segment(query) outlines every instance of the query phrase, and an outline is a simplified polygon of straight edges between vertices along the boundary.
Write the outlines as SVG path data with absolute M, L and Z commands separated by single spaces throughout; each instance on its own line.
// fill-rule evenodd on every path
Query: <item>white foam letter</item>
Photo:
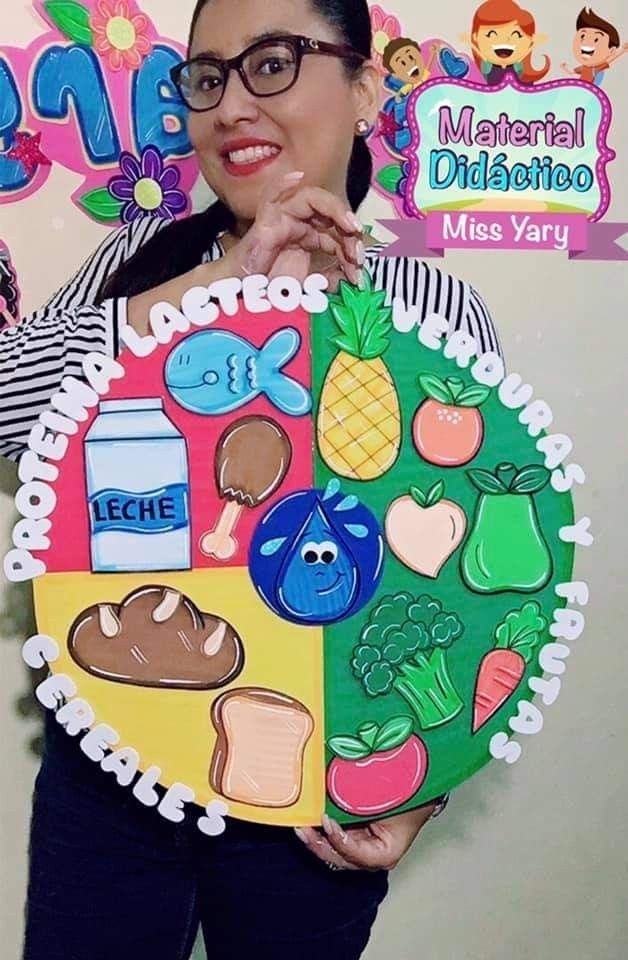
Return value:
M 39 481 L 33 481 L 18 488 L 15 498 L 16 507 L 20 514 L 29 519 L 38 520 L 47 518 L 55 509 L 57 500 L 54 490 L 46 484 Z
M 3 561 L 3 568 L 6 579 L 13 583 L 25 582 L 41 576 L 46 573 L 46 565 L 40 560 L 33 557 L 27 550 L 19 549 L 13 549 L 6 554 Z
M 251 274 L 243 279 L 242 286 L 244 305 L 248 312 L 257 314 L 270 312 L 272 308 L 266 293 L 269 281 L 265 275 L 261 274 Z
M 562 684 L 559 677 L 555 676 L 548 680 L 536 677 L 531 677 L 528 683 L 531 690 L 536 693 L 541 695 L 544 706 L 550 706 L 555 703 L 560 693 Z
M 180 783 L 174 783 L 167 791 L 160 803 L 158 807 L 158 812 L 166 819 L 172 822 L 176 823 L 183 822 L 185 815 L 183 806 L 187 803 L 193 803 L 195 798 L 195 792 L 189 787 Z
M 528 427 L 528 432 L 531 437 L 536 437 L 540 434 L 542 430 L 546 429 L 553 423 L 553 414 L 550 407 L 545 401 L 538 400 L 529 404 L 522 412 L 519 417 L 519 422 L 523 425 Z
M 226 278 L 213 282 L 208 289 L 210 296 L 217 298 L 224 313 L 229 316 L 233 316 L 237 314 L 239 307 L 238 296 L 242 290 L 242 281 L 237 278 Z
M 43 518 L 39 520 L 29 519 L 22 519 L 15 524 L 12 534 L 12 539 L 15 547 L 19 549 L 25 549 L 31 551 L 35 551 L 40 550 L 45 551 L 50 548 L 50 539 L 46 535 L 51 528 L 52 524 L 48 519 Z
M 125 372 L 123 366 L 112 358 L 104 354 L 96 352 L 91 352 L 84 357 L 82 366 L 84 374 L 89 384 L 98 394 L 103 395 L 108 394 L 112 380 L 124 378 Z
M 183 295 L 181 303 L 181 308 L 189 323 L 198 327 L 205 327 L 210 325 L 219 317 L 219 311 L 218 307 L 210 298 L 208 287 L 197 286 L 190 289 Z
M 30 449 L 43 458 L 58 461 L 62 460 L 67 451 L 68 445 L 68 441 L 66 436 L 62 434 L 55 434 L 47 431 L 44 425 L 40 423 L 36 423 L 31 430 L 28 441 L 28 445 Z
M 100 765 L 103 772 L 114 772 L 119 786 L 128 787 L 132 783 L 139 769 L 139 754 L 134 748 L 126 747 L 115 751 L 103 759 Z
M 589 590 L 588 585 L 584 582 L 576 582 L 564 583 L 556 585 L 555 592 L 558 597 L 565 599 L 572 604 L 577 603 L 581 606 L 586 606 L 589 601 Z
M 491 739 L 489 746 L 489 752 L 494 759 L 503 760 L 509 764 L 513 764 L 518 761 L 522 753 L 522 749 L 519 743 L 511 739 L 504 733 L 497 733 Z
M 120 339 L 136 357 L 142 358 L 147 357 L 153 353 L 158 345 L 157 339 L 151 335 L 141 336 L 129 324 L 125 324 L 120 327 L 119 335 Z
M 564 661 L 570 654 L 570 649 L 565 644 L 555 643 L 544 644 L 539 655 L 539 663 L 544 672 L 554 675 L 560 676 L 565 673 L 566 667 Z
M 20 458 L 18 469 L 18 475 L 20 482 L 25 484 L 37 479 L 46 482 L 54 482 L 58 479 L 59 472 L 58 468 L 53 464 L 41 460 L 38 455 L 31 450 L 27 449 Z
M 591 523 L 590 518 L 585 517 L 572 526 L 562 527 L 559 531 L 560 538 L 563 542 L 576 544 L 583 547 L 588 547 L 592 545 L 595 540 L 589 531 Z
M 176 332 L 186 333 L 190 328 L 190 322 L 176 307 L 165 301 L 159 301 L 151 307 L 149 317 L 150 328 L 158 342 L 163 345 L 170 343 Z
M 55 662 L 59 656 L 59 647 L 55 640 L 47 635 L 37 634 L 27 639 L 24 644 L 22 650 L 22 657 L 25 663 L 30 667 L 34 669 L 39 669 L 48 664 Z
M 52 396 L 50 403 L 52 407 L 69 417 L 78 422 L 84 422 L 88 417 L 87 408 L 95 407 L 99 401 L 99 395 L 86 384 L 74 377 L 70 376 L 62 379 L 60 391 Z
M 393 323 L 395 330 L 401 333 L 407 333 L 413 330 L 419 323 L 420 313 L 419 308 L 411 303 L 408 307 L 402 297 L 395 297 L 392 302 L 393 316 Z M 440 348 L 441 342 L 439 337 L 437 343 L 436 349 Z M 447 327 L 444 332 L 447 332 L 449 326 L 447 323 Z M 419 338 L 421 341 L 421 334 L 419 330 Z M 427 337 L 427 332 L 423 334 Z
M 532 386 L 523 383 L 522 377 L 515 373 L 510 373 L 500 385 L 498 393 L 499 398 L 503 405 L 512 410 L 518 409 L 528 404 L 533 396 L 533 390 Z
M 70 677 L 64 674 L 52 674 L 40 683 L 35 690 L 36 697 L 43 706 L 49 709 L 54 709 L 59 706 L 61 699 L 67 699 L 75 696 L 77 691 L 76 685 Z
M 554 611 L 554 622 L 550 627 L 550 633 L 553 637 L 571 642 L 579 638 L 583 632 L 585 625 L 585 619 L 582 613 L 568 609 L 558 609 Z
M 474 364 L 471 369 L 471 374 L 476 381 L 484 385 L 491 387 L 496 387 L 503 381 L 505 374 L 505 367 L 502 359 L 496 352 L 488 352 L 481 355 Z
M 423 323 L 419 326 L 418 335 L 419 342 L 428 349 L 439 350 L 442 345 L 442 337 L 447 334 L 449 327 L 449 323 L 447 319 L 437 314 L 432 314 L 424 319 Z M 419 313 L 417 308 L 417 323 Z
M 133 793 L 138 800 L 144 805 L 148 807 L 152 807 L 157 805 L 159 801 L 159 797 L 154 788 L 158 783 L 161 776 L 161 769 L 155 766 L 150 766 L 142 775 L 133 788 Z
M 329 285 L 328 279 L 322 274 L 317 273 L 307 276 L 303 284 L 304 294 L 302 301 L 302 306 L 304 310 L 311 314 L 323 313 L 328 308 L 329 302 L 328 298 L 325 293 Z
M 539 733 L 543 727 L 543 716 L 539 709 L 532 703 L 525 700 L 518 701 L 518 711 L 517 715 L 508 721 L 510 728 L 516 733 L 524 734 L 530 736 Z
M 294 278 L 286 276 L 280 276 L 271 280 L 268 286 L 268 298 L 273 307 L 279 311 L 289 313 L 294 311 L 301 306 L 302 298 L 302 287 L 300 282 Z
M 560 466 L 573 450 L 573 443 L 568 436 L 561 434 L 556 434 L 540 438 L 536 445 L 537 450 L 545 455 L 545 465 L 547 469 L 553 470 Z
M 51 410 L 44 410 L 39 418 L 40 423 L 47 428 L 55 433 L 61 433 L 68 436 L 75 435 L 78 431 L 78 427 L 75 421 Z
M 67 733 L 71 736 L 77 736 L 78 734 L 91 727 L 95 720 L 94 712 L 89 703 L 81 698 L 76 698 L 65 704 L 56 714 L 56 720 L 60 725 L 65 727 Z
M 468 333 L 461 330 L 454 332 L 447 341 L 444 348 L 444 354 L 447 359 L 456 359 L 458 367 L 463 368 L 467 368 L 470 362 L 477 354 L 477 345 L 475 339 Z
M 584 470 L 578 464 L 569 464 L 564 470 L 558 469 L 552 473 L 551 484 L 554 490 L 559 493 L 564 493 L 570 491 L 575 483 L 582 485 L 586 482 L 586 476 Z
M 114 746 L 118 743 L 120 738 L 118 733 L 111 727 L 105 724 L 97 724 L 80 740 L 80 749 L 94 762 L 101 763 L 105 757 L 109 747 Z

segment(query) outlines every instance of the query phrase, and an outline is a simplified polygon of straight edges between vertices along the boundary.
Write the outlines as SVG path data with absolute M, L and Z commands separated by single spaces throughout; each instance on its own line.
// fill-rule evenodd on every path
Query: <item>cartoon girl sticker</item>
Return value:
M 543 35 L 537 34 L 535 20 L 531 13 L 523 9 L 513 0 L 487 0 L 476 11 L 473 21 L 471 36 L 466 38 L 470 42 L 475 60 L 487 84 L 491 86 L 498 85 L 509 76 L 524 84 L 531 84 L 541 81 L 548 73 L 551 65 L 549 57 L 545 56 L 543 66 L 536 70 L 532 64 L 533 49 L 548 39 Z
M 259 595 L 272 610 L 285 620 L 304 625 L 332 623 L 345 619 L 364 606 L 372 598 L 382 574 L 384 545 L 380 527 L 374 515 L 353 495 L 346 496 L 341 492 L 339 480 L 333 479 L 324 490 L 307 490 L 290 495 L 279 502 L 262 518 L 254 534 L 249 553 L 249 572 Z

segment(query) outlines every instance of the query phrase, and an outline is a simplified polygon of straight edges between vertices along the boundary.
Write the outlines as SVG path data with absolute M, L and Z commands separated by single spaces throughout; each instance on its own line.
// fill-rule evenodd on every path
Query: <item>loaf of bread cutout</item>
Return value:
M 308 709 L 299 701 L 287 695 L 266 689 L 250 687 L 230 690 L 222 695 L 212 705 L 211 718 L 218 735 L 210 767 L 210 784 L 215 792 L 233 801 L 271 808 L 289 807 L 296 803 L 301 795 L 305 747 L 314 729 L 314 721 Z
M 81 612 L 70 628 L 68 639 L 69 653 L 77 664 L 88 673 L 105 680 L 139 686 L 195 690 L 208 690 L 224 686 L 236 678 L 244 667 L 244 649 L 240 637 L 231 624 L 218 616 L 200 611 L 190 599 L 175 589 L 161 585 L 147 585 L 130 592 L 121 603 L 101 603 L 90 606 Z

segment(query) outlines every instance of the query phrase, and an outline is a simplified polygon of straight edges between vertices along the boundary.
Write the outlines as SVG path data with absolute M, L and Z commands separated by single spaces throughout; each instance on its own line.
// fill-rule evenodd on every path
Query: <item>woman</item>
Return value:
M 437 311 L 450 316 L 450 328 L 470 330 L 484 350 L 499 348 L 491 322 L 478 294 L 462 282 L 413 261 L 377 257 L 375 250 L 365 250 L 356 211 L 367 193 L 373 168 L 362 136 L 376 120 L 379 75 L 369 61 L 372 34 L 365 0 L 199 0 L 193 18 L 188 61 L 173 76 L 190 108 L 189 129 L 203 175 L 221 200 L 203 213 L 174 224 L 144 219 L 111 235 L 70 282 L 20 328 L 0 333 L 0 451 L 15 460 L 24 448 L 30 428 L 65 374 L 80 374 L 82 356 L 94 348 L 117 354 L 119 325 L 126 319 L 141 333 L 146 331 L 149 307 L 159 299 L 177 303 L 186 289 L 224 277 L 255 272 L 304 276 L 316 269 L 327 273 L 333 288 L 341 275 L 358 284 L 365 266 L 377 286 L 420 305 L 422 318 Z M 35 788 L 25 960 L 103 960 L 131 956 L 161 960 L 187 959 L 200 922 L 213 958 L 357 958 L 362 954 L 387 884 L 387 873 L 405 853 L 436 805 L 346 832 L 328 820 L 324 831 L 305 829 L 298 832 L 231 821 L 222 838 L 204 838 L 194 826 L 170 824 L 140 805 L 95 767 L 49 717 L 44 760 Z
M 508 76 L 524 84 L 540 82 L 548 73 L 551 65 L 549 57 L 545 56 L 543 66 L 537 70 L 531 65 L 534 47 L 545 41 L 545 37 L 536 33 L 535 19 L 532 14 L 511 0 L 487 0 L 475 12 L 470 40 L 474 58 L 487 84 L 492 86 L 501 84 Z

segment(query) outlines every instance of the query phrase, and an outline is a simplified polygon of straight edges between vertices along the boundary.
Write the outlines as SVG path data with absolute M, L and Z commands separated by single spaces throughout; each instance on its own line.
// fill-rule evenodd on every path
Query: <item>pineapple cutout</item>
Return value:
M 344 281 L 340 281 L 339 294 L 329 295 L 329 310 L 338 331 L 331 341 L 340 349 L 327 374 L 322 389 L 317 424 L 318 445 L 321 457 L 330 469 L 340 476 L 356 480 L 367 481 L 383 476 L 394 464 L 398 457 L 401 443 L 401 416 L 399 399 L 391 374 L 382 357 L 389 345 L 393 328 L 391 308 L 384 305 L 385 293 L 373 289 L 370 277 L 365 276 L 365 288 L 360 290 Z

